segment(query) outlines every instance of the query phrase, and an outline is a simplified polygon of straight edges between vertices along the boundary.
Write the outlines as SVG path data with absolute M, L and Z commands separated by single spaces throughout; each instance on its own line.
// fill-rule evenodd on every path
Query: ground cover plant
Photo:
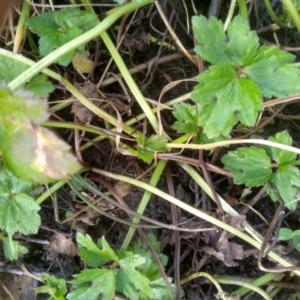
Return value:
M 199 5 L 193 1 L 109 1 L 100 4 L 90 0 L 70 1 L 23 2 L 18 8 L 12 8 L 1 32 L 0 65 L 0 148 L 1 154 L 0 177 L 0 215 L 1 267 L 2 292 L 15 299 L 58 299 L 297 299 L 300 270 L 297 263 L 300 250 L 298 208 L 300 185 L 297 139 L 299 113 L 300 73 L 297 55 L 300 29 L 299 4 L 297 0 L 285 0 L 279 5 L 232 0 L 221 7 L 221 0 Z M 11 283 L 17 281 L 16 273 L 23 276 L 17 290 Z M 284 34 L 289 36 L 289 43 L 285 44 Z M 254 4 L 258 4 L 258 12 L 253 11 Z

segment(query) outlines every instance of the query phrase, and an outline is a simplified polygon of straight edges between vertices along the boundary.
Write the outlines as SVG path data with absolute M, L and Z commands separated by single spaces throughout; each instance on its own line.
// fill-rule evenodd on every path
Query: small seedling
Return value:
M 292 240 L 292 242 L 295 248 L 299 253 L 300 251 L 300 230 L 298 230 L 292 231 L 291 229 L 287 228 L 281 228 L 279 232 L 279 237 L 278 235 L 279 240 L 283 241 Z

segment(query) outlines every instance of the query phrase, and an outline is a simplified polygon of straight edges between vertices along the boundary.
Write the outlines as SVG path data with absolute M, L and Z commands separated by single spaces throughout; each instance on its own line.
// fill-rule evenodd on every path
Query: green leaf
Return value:
M 46 284 L 37 288 L 36 289 L 37 293 L 46 293 L 50 295 L 50 300 L 63 300 L 65 299 L 64 295 L 67 293 L 66 282 L 64 279 L 60 278 L 56 278 L 55 276 L 44 273 L 41 277 L 42 280 L 46 281 Z
M 27 84 L 26 89 L 27 90 L 33 93 L 35 97 L 48 97 L 50 93 L 54 90 L 54 88 L 52 84 L 47 78 L 44 74 L 40 74 L 42 75 L 36 76 Z
M 10 172 L 9 171 L 4 169 L 1 163 L 0 166 L 0 193 L 1 197 L 5 197 L 6 199 L 10 193 L 14 194 L 19 193 L 29 194 L 32 190 L 32 184 L 26 181 L 24 181 L 16 177 Z
M 200 124 L 198 124 L 198 120 L 200 115 L 201 109 L 202 108 L 198 105 L 192 105 L 184 103 L 180 102 L 182 103 L 175 104 L 173 114 L 177 120 L 171 127 L 181 133 L 195 133 L 199 130 Z
M 141 239 L 140 239 L 134 244 L 133 249 L 134 253 L 139 255 L 145 258 L 145 263 L 139 268 L 140 272 L 144 275 L 150 280 L 152 281 L 157 279 L 161 277 L 160 271 L 157 265 L 153 259 L 151 252 L 147 249 L 146 245 L 144 243 L 143 244 Z M 160 261 L 164 267 L 166 266 L 168 259 L 168 257 L 160 253 L 160 244 L 156 239 L 156 237 L 152 234 L 148 234 L 150 235 L 147 235 L 150 242 L 155 251 L 158 255 Z
M 0 56 L 0 71 L 1 69 L 0 76 L 0 82 L 10 82 L 16 78 L 18 76 L 28 69 L 28 66 L 14 59 L 8 58 L 10 57 Z
M 122 293 L 129 298 L 134 300 L 145 299 L 154 299 L 152 290 L 150 286 L 150 282 L 148 278 L 141 274 L 139 270 L 135 268 L 145 263 L 145 258 L 135 254 L 135 255 L 128 256 L 120 260 L 119 264 L 121 268 L 116 275 L 116 290 Z
M 280 228 L 278 238 L 280 239 L 278 240 L 284 241 L 289 240 L 293 238 L 294 234 L 292 230 L 288 228 Z
M 227 55 L 226 50 L 227 46 L 225 33 L 223 30 L 223 25 L 222 21 L 214 17 L 208 19 L 203 16 L 195 16 L 192 18 L 192 22 L 195 38 L 199 44 L 195 48 L 195 52 L 211 63 L 215 64 L 222 63 L 231 63 Z M 216 48 L 216 41 L 218 41 L 218 45 Z
M 221 135 L 228 136 L 233 126 L 239 121 L 248 126 L 254 126 L 258 112 L 262 107 L 262 98 L 260 92 L 255 83 L 245 78 L 240 78 L 234 68 L 227 64 L 220 64 L 212 66 L 206 71 L 198 76 L 199 83 L 192 93 L 192 100 L 199 104 L 199 113 L 198 124 L 204 128 L 204 132 L 208 138 L 213 138 Z
M 4 81 L 5 82 L 10 82 L 20 75 L 22 73 L 28 69 L 28 65 L 8 57 L 0 57 L 0 82 Z M 47 78 L 43 73 L 32 78 L 26 87 L 26 90 L 33 92 L 36 97 L 47 97 L 54 89 L 53 85 Z
M 300 174 L 298 168 L 291 166 L 282 172 L 278 171 L 272 174 L 271 181 L 275 188 L 277 193 L 272 189 L 272 186 L 267 185 L 267 190 L 269 194 L 273 201 L 278 201 L 279 199 L 278 193 L 283 201 L 286 207 L 291 210 L 295 210 L 297 206 L 296 196 L 300 189 Z
M 115 278 L 114 274 L 112 270 L 104 269 L 92 269 L 90 270 L 83 270 L 80 274 L 74 275 L 75 279 L 71 281 L 72 285 L 76 287 L 76 285 L 81 284 L 87 283 L 87 286 L 79 286 L 72 292 L 67 295 L 67 299 L 72 300 L 84 300 L 88 299 L 91 300 L 95 300 L 102 299 L 109 300 L 114 298 L 115 290 Z
M 89 235 L 84 235 L 79 232 L 78 232 L 76 236 L 77 241 L 80 248 L 79 249 L 78 254 L 89 266 L 94 267 L 98 267 L 110 261 L 115 260 L 113 261 L 118 261 L 118 258 L 114 252 L 106 241 L 104 237 L 98 240 L 98 246 L 94 243 Z
M 137 154 L 138 158 L 142 159 L 142 160 L 150 165 L 154 158 L 154 156 L 153 152 L 149 150 L 145 150 L 145 149 L 139 147 L 137 150 Z
M 31 28 L 32 31 L 40 36 L 39 45 L 40 55 L 46 56 L 54 50 L 79 36 L 83 33 L 96 26 L 98 20 L 96 15 L 87 11 L 83 11 L 78 8 L 65 8 L 58 11 L 50 12 L 43 12 L 40 16 L 34 17 L 26 21 L 27 25 Z M 84 51 L 84 46 L 82 46 L 77 49 L 70 52 L 59 59 L 58 63 L 64 66 L 68 65 L 71 61 L 76 51 L 83 53 Z
M 285 97 L 289 95 L 300 91 L 300 70 L 291 64 L 295 61 L 295 57 L 287 52 L 281 50 L 276 46 L 263 46 L 258 49 L 255 55 L 245 68 L 244 67 L 243 73 L 256 83 L 263 95 L 268 98 L 275 97 Z
M 226 63 L 237 66 L 246 64 L 255 52 L 259 45 L 257 36 L 255 32 L 250 30 L 249 23 L 241 16 L 236 16 L 229 25 L 227 36 L 224 32 L 223 27 L 223 23 L 214 17 L 208 19 L 203 16 L 194 16 L 192 21 L 195 37 L 199 44 L 194 50 L 206 60 L 213 64 Z M 217 40 L 217 46 L 215 45 Z
M 6 237 L 2 238 L 3 246 L 4 253 L 6 258 L 10 260 L 17 260 L 19 256 L 24 254 L 28 253 L 28 252 L 27 248 L 23 246 L 17 241 L 12 240 L 12 239 L 11 235 L 10 237 Z
M 157 151 L 163 151 L 166 144 L 167 144 L 168 140 L 164 138 L 159 136 L 160 135 L 151 135 L 147 141 L 144 145 L 144 148 L 148 150 Z
M 11 193 L 7 199 L 4 199 L 2 196 L 0 199 L 0 228 L 6 231 L 9 235 L 13 235 L 14 233 L 19 232 L 23 234 L 34 234 L 38 231 L 41 221 L 38 211 L 40 210 L 40 206 L 35 203 L 34 199 L 27 195 L 19 193 L 15 194 Z
M 166 284 L 163 279 L 164 278 L 160 278 L 150 283 L 153 293 L 153 299 L 159 299 L 170 300 L 172 299 L 166 286 Z M 174 300 L 176 297 L 176 289 L 174 284 L 171 284 L 172 280 L 172 278 L 168 278 L 168 280 L 170 284 L 173 297 Z M 180 296 L 183 297 L 184 295 L 183 291 L 181 289 L 181 293 Z
M 296 158 L 296 154 L 290 151 L 283 150 L 279 148 L 275 147 L 267 147 L 266 150 L 268 154 L 272 159 L 278 163 L 278 168 L 279 172 L 286 170 L 289 166 L 293 165 L 294 162 Z M 276 132 L 275 137 L 270 137 L 268 140 L 280 143 L 286 145 L 291 146 L 292 144 L 292 139 L 286 130 L 281 132 L 277 133 Z
M 259 186 L 269 181 L 271 177 L 272 173 L 271 165 L 271 161 L 269 157 L 264 150 L 256 147 L 239 148 L 237 151 L 232 151 L 227 154 L 220 159 L 224 164 L 226 169 L 230 171 L 234 174 L 234 182 L 237 184 L 244 184 L 247 186 Z
M 300 236 L 298 235 L 294 235 L 293 239 L 292 240 L 294 246 L 297 251 L 300 252 Z

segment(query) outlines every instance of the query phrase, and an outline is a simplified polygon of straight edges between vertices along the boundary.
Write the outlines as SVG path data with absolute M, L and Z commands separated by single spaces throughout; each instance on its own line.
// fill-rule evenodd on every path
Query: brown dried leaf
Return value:
M 78 101 L 77 101 L 72 104 L 71 112 L 75 114 L 79 121 L 85 124 L 89 123 L 95 115 L 94 113 L 80 102 Z
M 239 264 L 234 261 L 235 260 L 241 260 L 243 257 L 243 247 L 233 242 L 229 242 L 227 236 L 226 232 L 223 232 L 219 240 L 216 245 L 217 251 L 223 253 L 224 257 L 223 262 L 224 260 L 225 265 L 230 267 L 232 266 L 236 266 Z
M 51 238 L 47 255 L 47 259 L 49 260 L 53 260 L 58 257 L 59 254 L 65 255 L 73 257 L 77 254 L 77 248 L 76 246 L 71 239 L 66 238 L 63 234 L 55 233 Z
M 132 185 L 126 182 L 120 181 L 119 181 L 115 183 L 114 187 L 118 193 L 121 197 L 124 197 L 128 195 L 132 192 Z
M 77 103 L 77 101 L 73 103 L 71 111 L 78 118 L 80 122 L 85 123 L 89 123 L 91 120 L 95 115 L 94 113 L 80 102 L 78 101 Z M 81 85 L 77 83 L 75 83 L 76 88 L 87 98 L 91 99 L 95 99 L 99 98 L 99 96 L 96 85 L 88 81 L 85 81 L 83 85 Z

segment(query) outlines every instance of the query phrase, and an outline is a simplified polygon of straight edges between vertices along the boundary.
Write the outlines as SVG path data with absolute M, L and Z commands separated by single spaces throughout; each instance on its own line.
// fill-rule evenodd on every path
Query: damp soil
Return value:
M 248 244 L 223 232 L 217 227 L 218 231 L 206 231 L 195 233 L 179 232 L 179 240 L 175 238 L 174 232 L 168 229 L 144 230 L 153 233 L 161 243 L 161 251 L 170 258 L 165 272 L 173 278 L 176 265 L 182 279 L 195 272 L 224 275 L 247 280 L 258 278 L 264 274 L 258 269 L 256 260 L 257 254 Z M 120 47 L 120 52 L 129 69 L 146 62 L 153 61 L 152 67 L 132 75 L 146 97 L 155 100 L 159 99 L 162 90 L 171 82 L 197 76 L 199 69 L 184 57 L 161 64 L 156 64 L 155 59 L 174 53 L 169 50 L 139 39 L 139 33 L 149 33 L 162 41 L 173 43 L 170 35 L 154 7 L 148 17 L 148 8 L 139 12 L 140 21 L 133 22 L 126 37 L 129 43 Z M 2 256 L 0 260 L 2 269 L 21 270 L 24 265 L 29 272 L 38 275 L 45 272 L 70 280 L 83 266 L 78 257 L 58 254 L 53 258 L 49 258 L 49 244 L 54 235 L 59 233 L 75 241 L 76 228 L 67 223 L 62 223 L 68 211 L 78 211 L 77 205 L 68 187 L 64 187 L 57 193 L 57 199 L 49 199 L 42 204 L 40 213 L 42 221 L 42 225 L 37 235 L 16 237 L 29 249 L 28 253 L 15 262 L 9 262 Z M 120 154 L 113 144 L 106 140 L 99 142 L 93 142 L 93 146 L 81 153 L 85 165 L 136 178 L 148 171 L 149 165 L 135 158 Z M 176 163 L 169 162 L 176 196 L 183 201 L 212 215 L 224 219 L 219 210 Z M 103 236 L 115 250 L 120 248 L 129 227 L 104 216 L 98 216 L 93 220 L 82 224 L 81 229 L 95 240 Z M 188 49 L 193 49 L 194 41 L 186 26 L 188 12 L 189 17 L 193 15 L 191 1 L 160 1 L 165 13 L 182 44 Z M 300 144 L 299 122 L 300 110 L 299 101 L 286 106 L 276 118 L 256 135 L 266 139 L 278 131 L 287 130 L 292 137 L 296 146 Z M 116 82 L 101 89 L 110 113 L 116 116 L 115 112 L 116 104 L 124 122 L 142 112 L 134 98 L 128 102 L 120 85 Z M 246 220 L 260 233 L 264 236 L 278 206 L 264 195 L 245 215 Z M 233 185 L 232 179 L 210 172 L 210 178 L 216 191 L 227 198 L 237 211 L 241 212 L 245 206 L 239 205 L 235 200 L 240 198 L 245 187 Z M 215 295 L 217 291 L 211 283 L 202 277 L 193 280 L 183 286 L 186 295 L 185 300 L 216 299 Z M 279 43 L 284 47 L 300 47 L 299 35 L 295 29 L 281 29 L 275 32 L 266 32 L 260 35 L 262 43 Z M 144 216 L 172 225 L 171 204 L 153 195 Z M 97 83 L 109 60 L 109 56 L 106 50 L 96 51 L 98 44 L 94 41 L 88 45 L 91 55 L 100 55 L 101 61 L 95 68 L 89 79 L 92 84 Z M 6 274 L 0 277 L 2 282 L 10 282 L 11 289 L 21 289 L 19 299 L 35 299 L 30 289 L 37 285 L 37 281 L 19 284 L 19 275 L 9 279 Z M 271 22 L 262 4 L 263 0 L 258 0 L 258 11 L 253 10 L 250 16 L 251 25 L 254 31 L 268 26 Z M 195 83 L 191 81 L 178 84 L 164 94 L 161 103 L 191 91 Z M 132 210 L 136 210 L 143 195 L 143 190 L 134 187 L 122 198 Z M 86 178 L 102 192 L 108 191 L 105 183 L 115 186 L 116 181 L 106 178 L 97 178 L 95 174 L 87 173 Z M 204 229 L 215 227 L 201 220 L 196 220 L 188 213 L 178 210 L 179 220 Z M 174 138 L 178 135 L 170 127 L 174 119 L 170 111 L 164 111 L 161 115 L 163 125 L 167 133 Z M 286 243 L 279 245 L 283 255 L 300 265 L 299 254 Z M 84 81 L 71 67 L 61 71 L 68 80 L 83 86 Z M 300 213 L 296 211 L 286 216 L 285 220 L 293 230 L 300 228 Z M 228 150 L 222 150 L 216 158 L 207 152 L 203 154 L 204 160 L 221 168 L 220 156 Z M 73 122 L 74 118 L 69 106 L 52 117 Z M 58 89 L 50 96 L 50 107 L 52 100 L 65 99 L 71 96 L 62 89 Z M 198 12 L 208 13 L 210 1 L 194 1 Z M 68 130 L 56 132 L 69 143 L 74 145 L 74 133 Z M 109 213 L 128 220 L 128 214 L 116 207 L 107 207 Z M 296 290 L 284 288 L 273 299 L 288 299 Z M 136 130 L 140 130 L 149 135 L 153 133 L 149 125 L 139 120 L 135 126 Z M 218 16 L 221 20 L 226 17 L 230 1 L 224 1 Z M 244 201 L 246 206 L 259 193 L 259 189 L 252 189 Z M 157 186 L 163 191 L 169 192 L 166 177 L 163 175 Z M 90 121 L 91 125 L 103 128 L 106 124 L 101 120 L 94 117 Z M 200 153 L 185 150 L 182 155 L 197 159 Z M 231 253 L 220 258 L 215 252 L 221 252 L 220 243 Z M 277 267 L 272 261 L 264 258 L 262 264 L 268 268 Z M 180 249 L 180 262 L 175 262 L 175 249 Z M 225 292 L 230 292 L 236 289 L 231 286 L 222 285 Z M 241 220 L 228 220 L 226 221 L 239 227 Z M 108 8 L 99 6 L 96 11 L 101 15 Z M 272 116 L 272 111 L 266 110 L 262 117 L 266 118 Z M 108 34 L 115 40 L 117 33 L 109 29 Z M 82 140 L 87 141 L 93 139 L 92 135 L 86 134 Z M 109 72 L 119 73 L 116 67 L 113 63 Z M 152 171 L 143 176 L 143 180 L 148 182 Z M 297 278 L 287 277 L 290 283 L 298 283 Z M 248 299 L 262 299 L 258 294 L 253 294 Z M 3 290 L 0 299 L 9 299 Z M 298 62 L 300 52 L 293 52 Z M 40 295 L 38 299 L 48 299 Z M 97 1 L 103 3 L 112 1 Z M 183 2 L 187 5 L 185 10 Z M 140 236 L 136 235 L 135 240 Z

